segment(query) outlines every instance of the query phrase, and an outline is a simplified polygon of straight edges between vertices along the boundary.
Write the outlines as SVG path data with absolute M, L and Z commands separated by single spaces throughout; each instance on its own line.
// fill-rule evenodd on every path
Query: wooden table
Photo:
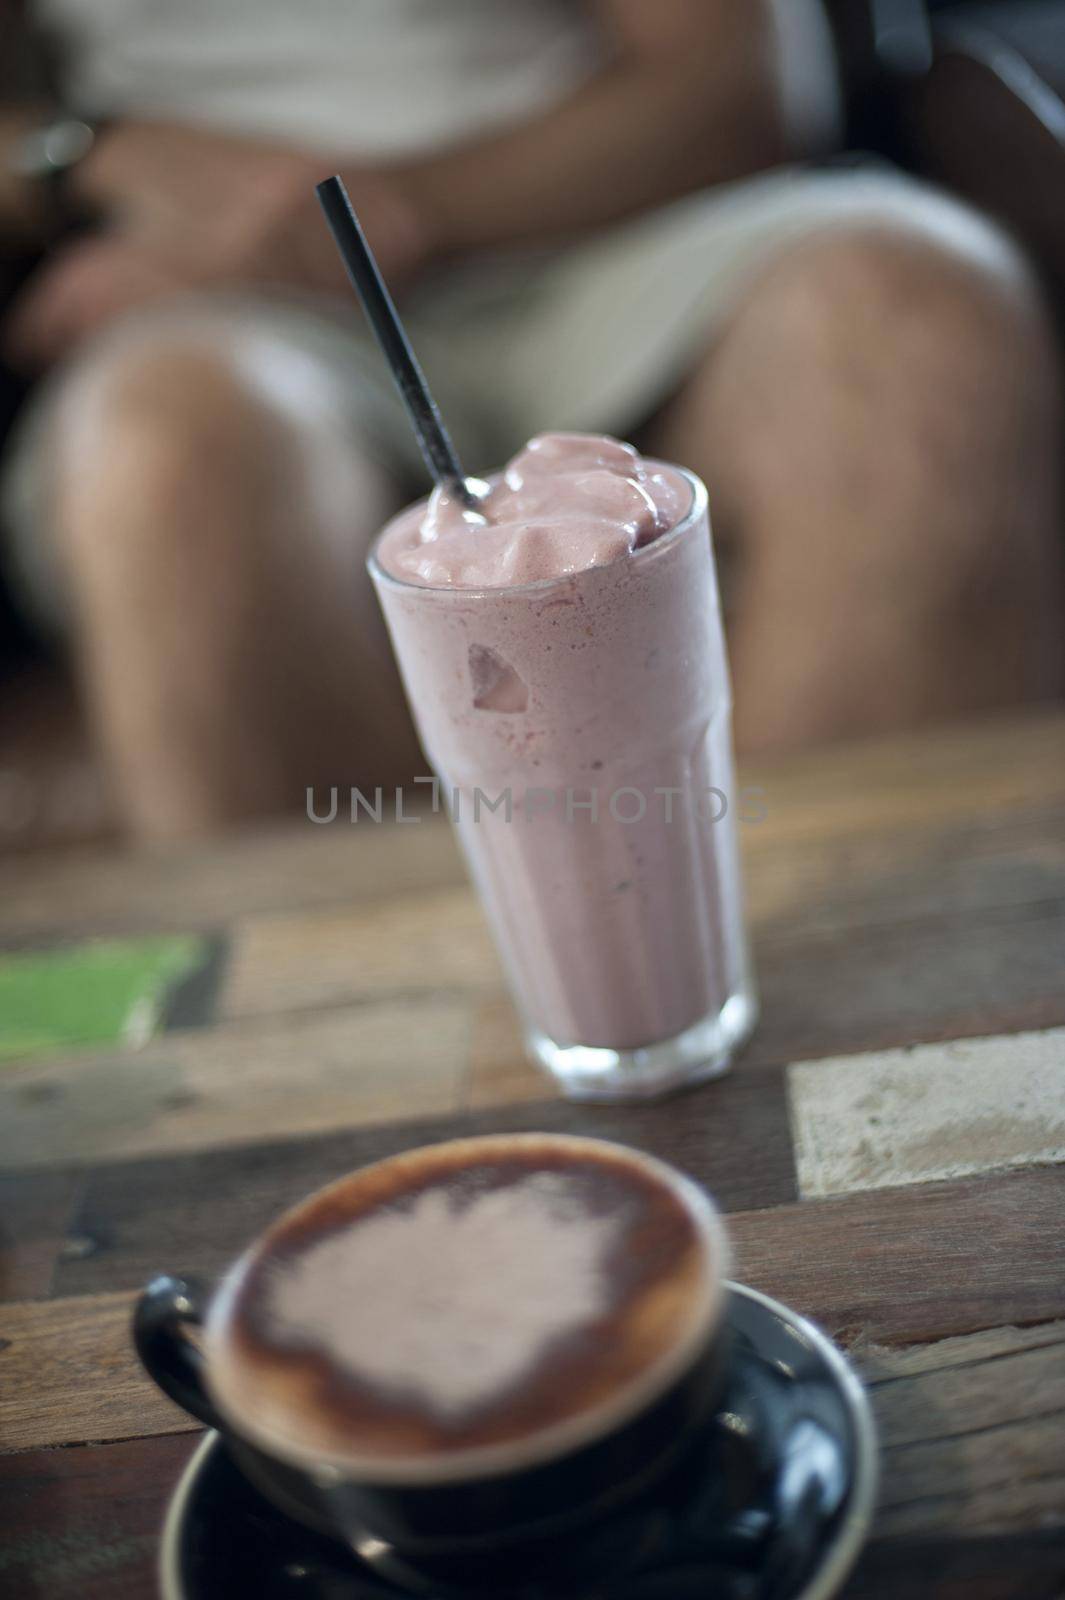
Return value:
M 1050 1600 L 1065 1594 L 1065 796 L 1065 716 L 1044 714 L 810 756 L 744 778 L 764 785 L 767 820 L 742 830 L 764 1021 L 731 1077 L 663 1104 L 618 1110 L 566 1106 L 524 1062 L 494 956 L 447 830 L 434 819 L 403 827 L 298 824 L 156 857 L 90 853 L 5 868 L 0 937 L 7 948 L 176 929 L 203 932 L 208 960 L 175 1002 L 166 1031 L 142 1047 L 77 1048 L 0 1065 L 0 1594 L 66 1600 L 152 1595 L 156 1538 L 168 1493 L 194 1444 L 194 1427 L 139 1375 L 126 1331 L 136 1287 L 159 1268 L 212 1275 L 280 1208 L 343 1171 L 395 1149 L 463 1131 L 548 1128 L 605 1134 L 668 1157 L 709 1186 L 729 1214 L 741 1278 L 812 1316 L 850 1350 L 872 1385 L 883 1445 L 883 1487 L 874 1540 L 846 1591 L 851 1597 Z

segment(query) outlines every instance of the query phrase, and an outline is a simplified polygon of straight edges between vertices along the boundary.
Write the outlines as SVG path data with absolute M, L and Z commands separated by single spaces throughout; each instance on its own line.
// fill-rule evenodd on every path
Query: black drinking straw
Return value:
M 465 474 L 424 375 L 420 367 L 340 176 L 333 176 L 316 185 L 316 193 L 351 282 L 360 299 L 407 410 L 428 469 L 435 481 L 454 493 L 468 505 L 475 508 L 478 499 Z

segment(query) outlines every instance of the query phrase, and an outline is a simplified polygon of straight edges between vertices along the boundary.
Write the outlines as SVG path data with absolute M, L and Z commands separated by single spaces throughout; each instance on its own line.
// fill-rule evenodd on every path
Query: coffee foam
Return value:
M 460 1204 L 443 1188 L 422 1192 L 409 1207 L 381 1211 L 320 1242 L 274 1273 L 266 1311 L 279 1338 L 315 1345 L 355 1382 L 408 1399 L 447 1422 L 460 1422 L 514 1387 L 554 1343 L 604 1314 L 611 1303 L 604 1258 L 624 1225 L 620 1217 L 589 1217 L 573 1180 L 559 1173 L 535 1173 Z
M 371 1167 L 327 1189 L 281 1220 L 240 1265 L 215 1300 L 207 1330 L 208 1364 L 214 1398 L 235 1426 L 271 1450 L 294 1459 L 327 1459 L 382 1481 L 438 1481 L 465 1471 L 509 1470 L 615 1427 L 679 1372 L 703 1342 L 720 1292 L 723 1246 L 710 1209 L 698 1192 L 657 1163 L 606 1143 L 558 1136 L 499 1136 L 427 1148 Z

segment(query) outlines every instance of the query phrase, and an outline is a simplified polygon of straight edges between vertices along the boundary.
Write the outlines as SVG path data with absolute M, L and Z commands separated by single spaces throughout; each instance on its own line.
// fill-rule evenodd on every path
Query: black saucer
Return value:
M 727 1315 L 735 1339 L 726 1391 L 714 1418 L 675 1468 L 641 1501 L 591 1533 L 578 1565 L 563 1586 L 540 1587 L 516 1572 L 513 1589 L 505 1595 L 495 1586 L 490 1600 L 825 1600 L 839 1589 L 866 1535 L 876 1489 L 874 1429 L 863 1389 L 842 1356 L 816 1328 L 780 1304 L 744 1286 L 730 1285 Z M 426 1582 L 396 1582 L 389 1549 L 372 1540 L 360 1556 L 286 1518 L 256 1492 L 236 1469 L 220 1436 L 206 1436 L 190 1461 L 172 1499 L 163 1535 L 160 1576 L 165 1600 L 396 1600 L 417 1593 L 424 1600 L 485 1600 L 485 1590 L 467 1592 Z

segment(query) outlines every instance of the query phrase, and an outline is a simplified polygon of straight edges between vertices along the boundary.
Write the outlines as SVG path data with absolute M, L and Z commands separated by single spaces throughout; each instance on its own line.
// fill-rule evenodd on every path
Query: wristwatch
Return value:
M 64 191 L 70 175 L 92 150 L 100 130 L 100 125 L 74 115 L 60 116 L 25 133 L 15 143 L 9 157 L 9 169 L 17 177 L 33 185 L 46 194 L 51 208 L 59 215 L 65 214 Z

